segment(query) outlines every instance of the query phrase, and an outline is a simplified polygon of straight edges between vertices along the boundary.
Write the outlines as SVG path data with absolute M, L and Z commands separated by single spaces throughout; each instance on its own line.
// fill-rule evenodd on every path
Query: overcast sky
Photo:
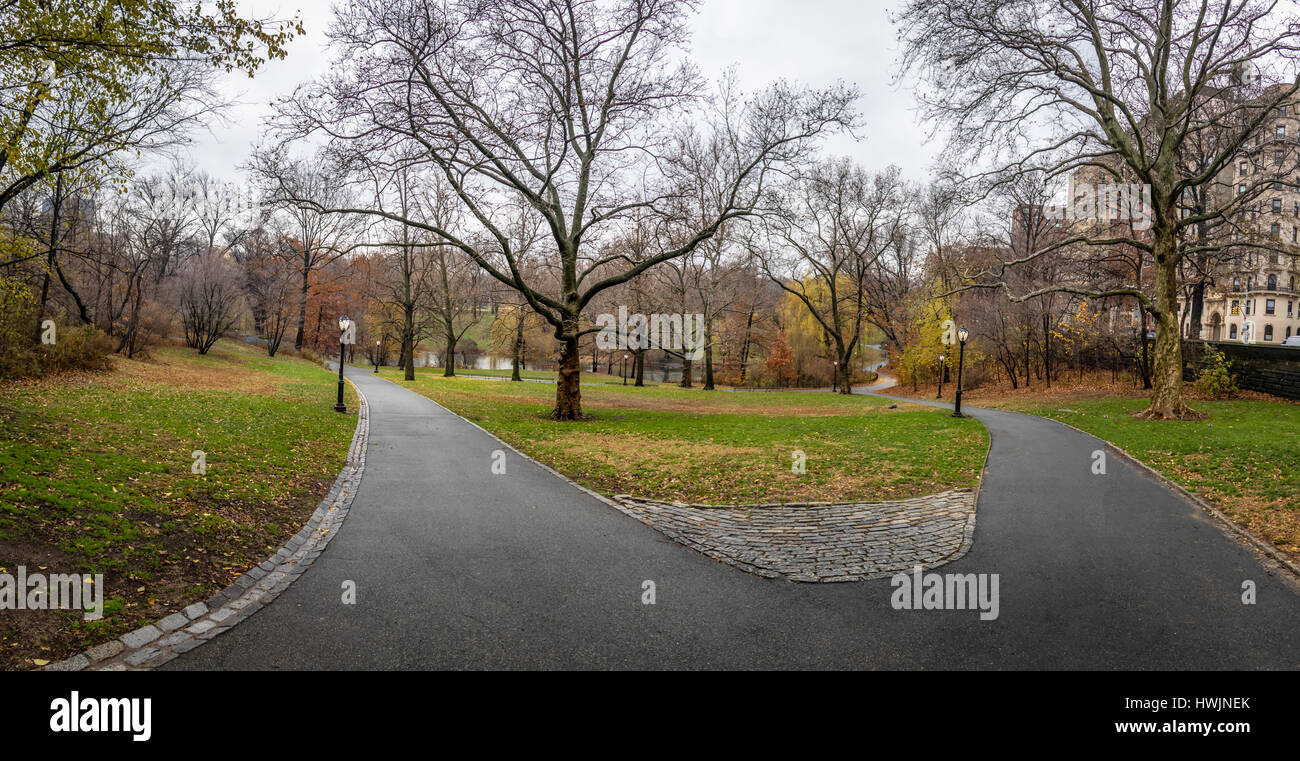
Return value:
M 693 23 L 692 52 L 705 75 L 714 78 L 727 66 L 737 65 L 745 89 L 756 89 L 780 76 L 819 88 L 838 79 L 858 85 L 863 95 L 859 105 L 863 125 L 856 140 L 843 135 L 826 143 L 827 153 L 852 155 L 867 169 L 880 169 L 891 163 L 899 164 L 908 178 L 923 179 L 939 146 L 925 143 L 926 130 L 917 122 L 910 90 L 892 84 L 898 45 L 887 14 L 900 0 L 749 0 L 705 0 Z M 260 135 L 262 119 L 270 112 L 270 100 L 323 73 L 330 63 L 325 31 L 332 16 L 332 2 L 311 3 L 300 11 L 308 32 L 291 45 L 287 59 L 268 64 L 255 80 L 233 76 L 223 84 L 227 93 L 242 103 L 230 112 L 228 124 L 214 124 L 195 135 L 192 157 L 196 165 L 213 175 L 231 181 L 238 179 L 240 165 Z M 256 0 L 240 4 L 255 16 L 292 16 L 298 4 Z

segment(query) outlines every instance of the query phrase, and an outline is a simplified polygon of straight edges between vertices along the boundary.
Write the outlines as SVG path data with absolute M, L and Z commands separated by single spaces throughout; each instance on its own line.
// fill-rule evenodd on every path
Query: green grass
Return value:
M 1174 481 L 1220 507 L 1226 514 L 1287 552 L 1300 553 L 1300 406 L 1279 401 L 1245 400 L 1193 401 L 1191 407 L 1208 415 L 1204 421 L 1139 422 L 1131 414 L 1147 407 L 1146 397 L 1088 396 L 1058 394 L 1045 398 L 1029 398 L 978 404 L 1025 412 L 1059 420 L 1111 442 Z
M 456 373 L 463 376 L 482 376 L 504 378 L 512 378 L 512 371 L 508 369 L 477 369 L 457 368 Z M 520 378 L 552 381 L 556 380 L 558 373 L 554 370 L 534 370 L 520 369 Z M 594 373 L 582 372 L 583 383 L 612 382 L 622 383 L 621 376 L 602 373 Z M 442 376 L 442 368 L 431 368 L 426 371 L 434 375 Z M 630 378 L 629 384 L 634 381 Z
M 909 404 L 890 410 L 888 401 L 872 397 L 814 393 L 760 393 L 706 392 L 665 385 L 655 387 L 583 386 L 583 408 L 592 420 L 567 423 L 549 421 L 555 386 L 422 376 L 407 384 L 394 370 L 383 374 L 489 429 L 516 447 L 598 492 L 714 504 L 765 502 L 879 500 L 916 496 L 975 484 L 987 449 L 987 433 L 976 420 L 957 420 L 939 410 Z M 792 455 L 797 449 L 806 455 L 806 474 L 792 473 Z
M 343 465 L 357 418 L 332 411 L 337 379 L 317 365 L 297 360 L 259 356 L 247 347 L 222 342 L 205 358 L 188 349 L 163 348 L 148 362 L 116 359 L 116 371 L 100 375 L 64 376 L 0 388 L 0 415 L 4 422 L 0 458 L 0 567 L 43 562 L 58 565 L 57 572 L 104 573 L 108 597 L 117 598 L 120 612 L 80 634 L 109 633 L 168 612 L 220 589 L 300 528 Z M 85 643 L 61 629 L 54 645 L 72 648 Z M 205 452 L 207 473 L 192 473 L 194 450 Z M 348 387 L 349 409 L 355 409 L 355 393 Z

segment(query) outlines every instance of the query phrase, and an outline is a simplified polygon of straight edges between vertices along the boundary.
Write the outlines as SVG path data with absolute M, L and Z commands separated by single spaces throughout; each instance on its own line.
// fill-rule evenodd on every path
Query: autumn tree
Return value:
M 638 261 L 601 258 L 602 244 L 619 235 L 630 212 L 663 215 L 666 200 L 681 194 L 686 179 L 671 163 L 671 135 L 704 90 L 695 69 L 682 54 L 692 3 L 679 0 L 559 0 L 550 4 L 513 0 L 454 0 L 436 5 L 416 0 L 362 0 L 339 6 L 330 35 L 339 59 L 327 78 L 299 89 L 279 110 L 278 135 L 285 141 L 321 134 L 345 166 L 365 162 L 394 170 L 399 163 L 419 162 L 443 174 L 468 215 L 485 234 L 481 243 L 463 233 L 408 219 L 466 253 L 493 278 L 514 289 L 551 325 L 562 350 L 553 418 L 568 421 L 581 416 L 579 339 L 595 327 L 582 327 L 582 309 L 600 292 L 636 277 L 656 265 L 687 254 L 729 220 L 750 215 L 773 168 L 803 158 L 821 133 L 850 122 L 855 91 L 839 84 L 817 93 L 780 82 L 746 99 L 734 99 L 734 110 L 700 118 L 729 145 L 726 204 L 694 231 Z M 525 278 L 503 226 L 502 208 L 524 204 L 543 216 L 549 238 L 547 286 Z M 327 211 L 376 213 L 374 209 L 335 206 L 286 187 L 280 195 L 287 201 Z
M 1213 194 L 1194 212 L 1182 214 L 1188 193 L 1211 184 L 1235 160 L 1300 85 L 1293 73 L 1300 50 L 1300 18 L 1294 8 L 1266 0 L 1118 0 L 1101 4 L 1064 0 L 910 0 L 896 19 L 904 42 L 903 71 L 917 73 L 923 81 L 917 93 L 926 117 L 949 131 L 948 161 L 955 167 L 981 160 L 987 172 L 965 173 L 965 180 L 996 186 L 1030 171 L 1054 177 L 1090 168 L 1119 182 L 1132 181 L 1150 188 L 1150 224 L 1138 233 L 1115 231 L 1110 225 L 1087 226 L 988 272 L 969 273 L 979 286 L 1005 289 L 1004 268 L 1075 245 L 1127 245 L 1151 255 L 1155 293 L 1131 285 L 1100 290 L 1066 282 L 1025 293 L 1008 293 L 1014 299 L 1032 298 L 1053 290 L 1094 298 L 1123 295 L 1139 300 L 1154 320 L 1156 332 L 1150 405 L 1139 417 L 1169 420 L 1197 415 L 1184 403 L 1178 302 L 1180 266 L 1199 249 L 1188 237 L 1204 222 L 1232 218 L 1244 202 L 1235 193 Z M 1217 137 L 1197 162 L 1185 161 L 1188 141 L 1209 132 Z

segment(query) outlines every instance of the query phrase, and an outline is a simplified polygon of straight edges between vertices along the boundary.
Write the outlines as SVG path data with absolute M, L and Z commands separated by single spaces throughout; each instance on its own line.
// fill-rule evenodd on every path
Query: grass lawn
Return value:
M 923 495 L 950 488 L 975 486 L 987 449 L 987 432 L 976 420 L 957 420 L 942 411 L 908 403 L 889 410 L 890 401 L 860 395 L 844 396 L 828 393 L 740 393 L 681 389 L 667 384 L 658 387 L 584 386 L 583 408 L 594 420 L 558 424 L 548 419 L 556 388 L 544 384 L 498 382 L 422 375 L 407 383 L 392 369 L 382 375 L 427 396 L 495 433 L 514 446 L 598 492 L 712 504 L 764 502 L 882 500 Z M 792 473 L 792 453 L 798 449 L 806 454 L 806 475 Z
M 1147 407 L 1146 395 L 1108 395 L 1058 392 L 983 400 L 972 397 L 971 404 L 1019 411 L 1059 420 L 1112 443 L 1213 504 L 1235 521 L 1300 560 L 1300 404 L 1256 398 L 1218 401 L 1190 400 L 1191 407 L 1208 415 L 1205 421 L 1140 422 L 1130 415 Z
M 254 348 L 223 341 L 205 358 L 186 348 L 161 348 L 148 362 L 115 358 L 113 373 L 59 376 L 0 387 L 0 493 L 0 572 L 14 573 L 20 564 L 32 572 L 105 574 L 105 618 L 85 623 L 79 612 L 5 612 L 0 621 L 0 668 L 25 668 L 61 658 L 212 595 L 299 530 L 341 470 L 356 422 L 355 414 L 341 415 L 332 410 L 337 379 L 318 365 L 294 359 L 269 359 Z M 192 473 L 194 450 L 206 453 L 206 474 Z M 347 387 L 349 409 L 355 410 L 355 392 Z
M 466 376 L 481 376 L 501 378 L 510 378 L 513 370 L 507 369 L 479 369 L 457 368 L 456 374 Z M 520 374 L 522 379 L 530 379 L 555 381 L 558 373 L 554 370 L 533 370 L 521 369 Z M 622 383 L 621 376 L 602 373 L 593 373 L 583 372 L 582 377 L 584 383 L 611 382 Z M 429 374 L 441 377 L 443 373 L 443 368 L 417 368 L 417 374 Z M 633 382 L 633 378 L 628 380 L 629 384 Z

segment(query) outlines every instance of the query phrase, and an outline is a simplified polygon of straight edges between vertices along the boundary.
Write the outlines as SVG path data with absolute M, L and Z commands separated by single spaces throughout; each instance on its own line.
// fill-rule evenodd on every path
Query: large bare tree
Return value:
M 1293 5 L 1266 0 L 909 0 L 897 20 L 904 40 L 903 70 L 922 75 L 918 95 L 926 115 L 950 132 L 948 158 L 957 163 L 984 159 L 991 173 L 977 178 L 1008 181 L 1025 172 L 1043 171 L 1050 177 L 1090 170 L 1119 182 L 1134 182 L 1150 187 L 1150 229 L 1118 231 L 1111 225 L 1085 226 L 1015 260 L 1013 264 L 1074 245 L 1127 245 L 1149 254 L 1154 264 L 1153 294 L 1134 284 L 1100 291 L 1065 283 L 1010 297 L 1021 300 L 1057 290 L 1089 297 L 1129 296 L 1138 300 L 1155 321 L 1153 392 L 1144 419 L 1170 419 L 1197 415 L 1184 404 L 1178 306 L 1180 264 L 1198 255 L 1200 243 L 1187 237 L 1205 222 L 1232 217 L 1241 209 L 1242 197 L 1235 193 L 1211 194 L 1196 212 L 1180 213 L 1189 192 L 1214 182 L 1297 91 L 1293 65 L 1300 50 L 1300 22 Z M 1217 137 L 1199 163 L 1184 161 L 1189 140 L 1211 132 Z M 1006 288 L 1002 266 L 977 274 L 981 286 Z
M 720 210 L 684 239 L 675 238 L 636 262 L 602 256 L 609 242 L 619 237 L 631 213 L 665 215 L 669 200 L 688 192 L 686 174 L 672 164 L 673 133 L 702 101 L 703 84 L 683 53 L 687 19 L 695 4 L 687 0 L 360 0 L 339 6 L 330 34 L 339 57 L 329 77 L 301 88 L 281 104 L 277 125 L 284 141 L 322 134 L 343 166 L 424 164 L 445 176 L 481 238 L 412 219 L 398 219 L 433 233 L 466 253 L 492 277 L 517 291 L 553 328 L 562 350 L 553 418 L 567 421 L 581 416 L 579 338 L 597 328 L 582 325 L 582 310 L 595 295 L 694 249 L 729 220 L 750 214 L 772 169 L 805 156 L 821 132 L 850 124 L 856 91 L 839 83 L 817 93 L 780 82 L 746 99 L 736 98 L 697 115 L 728 144 L 728 195 Z M 552 250 L 536 253 L 551 263 L 542 282 L 527 279 L 505 226 L 519 202 L 536 210 L 544 219 Z M 328 211 L 381 212 L 363 208 L 337 208 L 286 187 L 284 200 Z

